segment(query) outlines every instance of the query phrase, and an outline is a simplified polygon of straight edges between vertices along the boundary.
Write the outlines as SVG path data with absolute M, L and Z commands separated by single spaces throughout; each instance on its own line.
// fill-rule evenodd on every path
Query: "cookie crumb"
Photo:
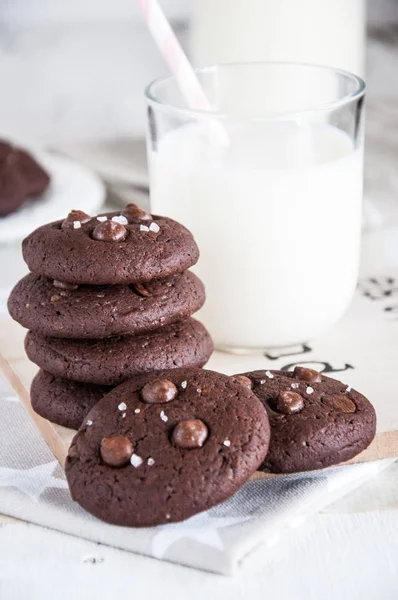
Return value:
M 232 442 L 228 439 L 226 439 L 225 441 L 224 439 L 223 445 L 227 447 L 230 447 L 231 443 Z
M 128 223 L 128 219 L 122 215 L 118 215 L 120 216 L 114 216 L 112 217 L 112 221 L 118 223 L 122 225 L 127 225 Z
M 149 227 L 149 230 L 153 232 L 158 233 L 160 230 L 160 228 L 158 224 L 154 222 L 152 222 Z
M 81 228 L 81 222 L 79 221 L 73 221 L 73 227 L 74 229 L 78 229 Z
M 265 374 L 268 378 L 273 379 L 274 377 L 274 376 L 269 370 L 265 372 Z
M 166 415 L 163 410 L 162 410 L 160 414 L 160 417 L 163 422 L 167 422 L 168 421 L 168 417 Z
M 135 414 L 138 414 L 142 411 L 138 408 L 136 408 L 134 411 Z
M 98 216 L 97 219 L 99 222 L 103 222 L 107 221 L 107 217 L 105 216 Z
M 95 564 L 99 564 L 103 562 L 104 562 L 104 558 L 103 558 L 99 556 L 84 556 L 82 560 L 83 563 Z
M 143 459 L 139 456 L 133 453 L 130 459 L 130 462 L 132 466 L 136 468 L 140 466 L 143 462 Z
M 309 387 L 306 388 L 306 393 L 310 395 L 311 394 L 315 391 L 314 390 L 313 388 L 309 386 Z
M 125 411 L 127 408 L 127 407 L 126 403 L 123 402 L 118 405 L 118 409 L 121 411 Z
M 153 466 L 155 463 L 154 459 L 151 457 L 149 457 L 147 461 L 148 466 Z
M 187 387 L 187 382 L 186 380 L 182 382 L 181 383 L 181 387 L 182 389 L 186 389 Z

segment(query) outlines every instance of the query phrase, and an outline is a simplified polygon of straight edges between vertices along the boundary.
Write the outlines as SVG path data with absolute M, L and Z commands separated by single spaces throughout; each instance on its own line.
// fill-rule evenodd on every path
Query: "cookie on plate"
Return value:
M 271 441 L 268 454 L 260 468 L 262 471 L 274 473 L 289 473 L 319 469 L 349 460 L 365 449 L 373 440 L 376 430 L 376 414 L 373 406 L 365 397 L 345 384 L 304 367 L 296 367 L 293 372 L 279 371 L 255 371 L 238 376 L 242 383 L 250 387 L 263 404 L 268 414 L 271 427 Z
M 107 286 L 79 286 L 45 278 L 31 273 L 18 282 L 11 293 L 8 303 L 8 308 L 11 316 L 24 327 L 46 336 L 55 337 L 97 339 L 120 335 L 136 334 L 153 330 L 188 317 L 201 308 L 205 299 L 204 287 L 200 280 L 190 271 L 162 280 L 156 280 L 143 284 L 138 284 Z
M 37 414 L 54 423 L 65 427 L 77 430 L 81 425 L 84 419 L 88 413 L 103 396 L 109 392 L 112 388 L 107 386 L 100 386 L 92 384 L 86 384 L 56 377 L 44 371 L 40 370 L 35 377 L 32 382 L 30 391 L 32 407 Z
M 172 324 L 150 333 L 132 336 L 114 337 L 101 340 L 90 340 L 80 339 L 76 340 L 46 337 L 31 331 L 26 336 L 25 349 L 29 359 L 43 369 L 56 376 L 82 382 L 103 385 L 116 385 L 138 373 L 184 366 L 203 366 L 209 358 L 213 350 L 212 340 L 203 325 L 192 318 Z
M 0 140 L 0 216 L 5 216 L 14 212 L 28 199 L 41 194 L 45 191 L 49 184 L 50 178 L 47 173 L 29 153 L 13 146 L 7 142 Z
M 10 164 L 5 160 L 0 163 L 0 217 L 6 216 L 18 210 L 25 200 L 26 198 L 26 194 L 23 180 L 15 164 Z
M 109 523 L 126 526 L 143 527 L 180 521 L 209 508 L 231 496 L 255 471 L 266 455 L 270 436 L 268 417 L 261 404 L 250 390 L 240 385 L 234 378 L 210 371 L 184 368 L 136 377 L 112 390 L 91 410 L 71 445 L 66 463 L 66 474 L 73 499 L 95 516 Z
M 142 283 L 155 279 L 161 279 L 184 271 L 196 263 L 199 256 L 198 248 L 191 233 L 180 224 L 166 217 L 152 216 L 135 205 L 128 205 L 124 210 L 95 217 L 91 217 L 80 211 L 72 211 L 64 221 L 58 221 L 42 226 L 31 233 L 23 242 L 22 246 L 24 258 L 31 272 L 53 279 L 74 284 L 108 285 Z

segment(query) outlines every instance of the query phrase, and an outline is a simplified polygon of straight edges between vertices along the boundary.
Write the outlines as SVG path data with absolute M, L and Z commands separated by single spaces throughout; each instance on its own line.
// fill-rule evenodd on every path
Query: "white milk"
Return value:
M 237 349 L 279 347 L 303 342 L 318 336 L 336 322 L 347 309 L 355 289 L 359 264 L 362 187 L 362 150 L 353 150 L 352 142 L 346 134 L 330 126 L 317 125 L 300 128 L 292 123 L 254 124 L 251 129 L 228 129 L 232 145 L 222 149 L 207 139 L 205 126 L 189 125 L 166 135 L 150 158 L 152 211 L 157 214 L 165 214 L 182 222 L 193 232 L 201 252 L 201 258 L 195 269 L 206 285 L 207 301 L 199 316 L 209 330 L 217 346 Z

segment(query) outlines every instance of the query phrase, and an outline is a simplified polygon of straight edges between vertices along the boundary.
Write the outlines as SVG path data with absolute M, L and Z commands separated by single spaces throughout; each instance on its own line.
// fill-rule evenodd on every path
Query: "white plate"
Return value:
M 8 244 L 22 239 L 36 228 L 46 223 L 66 217 L 70 210 L 75 209 L 81 210 L 89 214 L 96 213 L 105 199 L 105 187 L 98 176 L 87 168 L 68 158 L 40 151 L 33 153 L 36 159 L 47 171 L 52 179 L 47 190 L 41 197 L 27 202 L 16 212 L 6 217 L 0 218 L 0 244 Z

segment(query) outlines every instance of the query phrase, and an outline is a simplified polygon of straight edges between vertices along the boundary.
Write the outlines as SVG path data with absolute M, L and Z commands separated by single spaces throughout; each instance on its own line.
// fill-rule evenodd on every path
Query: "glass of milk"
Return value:
M 256 351 L 304 343 L 322 334 L 336 323 L 346 311 L 356 288 L 360 253 L 363 164 L 363 118 L 364 82 L 352 74 L 332 68 L 290 63 L 222 64 L 198 71 L 198 76 L 213 109 L 204 111 L 187 108 L 174 78 L 160 79 L 149 86 L 146 93 L 148 108 L 148 145 L 152 212 L 169 216 L 185 224 L 194 234 L 202 254 L 195 270 L 206 286 L 207 301 L 199 316 L 209 330 L 218 348 L 234 351 Z

